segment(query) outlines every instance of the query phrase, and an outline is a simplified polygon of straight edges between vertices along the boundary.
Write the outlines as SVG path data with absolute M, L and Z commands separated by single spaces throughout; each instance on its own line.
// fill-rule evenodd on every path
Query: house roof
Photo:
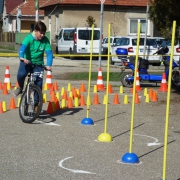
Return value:
M 42 9 L 43 9 L 48 6 L 57 5 L 55 4 L 70 5 L 81 5 L 79 4 L 84 5 L 100 5 L 101 0 L 46 0 L 46 2 L 39 7 Z M 113 0 L 104 0 L 104 5 L 110 5 L 127 6 L 137 6 L 135 7 L 144 6 L 142 7 L 147 6 L 147 2 L 148 4 L 149 0 L 114 0 L 114 3 Z
M 13 9 L 9 14 L 13 15 L 17 15 L 17 12 L 18 8 L 21 9 L 21 14 L 24 15 L 34 15 L 35 17 L 35 10 L 36 12 L 35 5 L 35 0 L 26 0 L 26 1 L 20 4 Z M 39 7 L 47 1 L 45 0 L 39 0 Z M 39 15 L 44 15 L 44 10 L 39 10 Z
M 9 0 L 5 0 L 5 2 L 4 2 L 6 6 L 6 11 L 8 15 L 15 7 L 16 7 L 20 4 L 23 3 L 23 0 L 14 0 L 16 1 Z

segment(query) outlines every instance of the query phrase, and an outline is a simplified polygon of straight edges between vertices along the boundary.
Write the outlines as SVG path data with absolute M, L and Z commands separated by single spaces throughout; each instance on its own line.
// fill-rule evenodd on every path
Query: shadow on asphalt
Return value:
M 126 133 L 130 132 L 130 130 L 128 130 L 120 134 L 113 137 L 112 136 L 113 139 Z M 140 124 L 134 127 L 133 129 L 135 129 L 145 124 L 146 123 L 141 123 L 143 124 Z
M 138 157 L 141 158 L 142 158 L 142 157 L 147 155 L 151 153 L 164 147 L 164 145 L 161 146 L 155 149 L 144 154 Z M 168 142 L 168 144 L 175 142 L 175 140 L 171 140 L 173 141 Z
M 122 114 L 127 112 L 123 112 L 121 113 L 115 114 L 111 116 L 108 116 L 108 118 L 109 118 Z M 94 121 L 95 123 L 100 121 L 104 121 L 104 117 L 103 119 L 100 119 L 96 121 Z
M 42 115 L 45 114 L 49 116 L 49 117 L 53 117 L 58 116 L 63 114 L 66 115 L 72 115 L 79 112 L 81 110 L 83 110 L 83 108 L 66 108 L 58 110 L 57 110 L 52 114 L 46 114 L 46 111 L 44 111 L 41 113 Z
M 64 109 L 57 110 L 52 114 L 46 114 L 46 111 L 42 111 L 42 112 L 37 119 L 39 121 L 41 121 L 45 123 L 51 123 L 56 121 L 56 118 L 53 117 L 61 115 L 63 114 L 66 115 L 72 115 L 79 112 L 81 110 L 83 110 L 83 108 L 66 108 Z M 40 123 L 35 123 L 38 124 Z

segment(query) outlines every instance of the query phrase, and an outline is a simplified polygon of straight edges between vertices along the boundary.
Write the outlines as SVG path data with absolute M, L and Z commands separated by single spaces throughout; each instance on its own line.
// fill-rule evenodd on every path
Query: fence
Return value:
M 21 43 L 25 37 L 29 34 L 30 34 L 29 32 L 25 33 L 13 32 L 0 32 L 0 42 L 9 42 L 18 44 L 22 44 Z M 50 32 L 46 32 L 45 36 L 50 40 Z

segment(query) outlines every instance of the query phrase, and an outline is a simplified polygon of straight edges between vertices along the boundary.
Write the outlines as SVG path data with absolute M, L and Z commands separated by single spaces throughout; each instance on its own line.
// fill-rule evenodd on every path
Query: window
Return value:
M 106 43 L 108 43 L 108 37 L 105 42 Z M 112 43 L 112 38 L 110 38 L 110 43 Z
M 119 46 L 126 46 L 130 44 L 130 39 L 128 38 L 120 38 L 122 39 L 117 42 L 119 42 Z M 116 42 L 116 44 L 117 44 L 117 43 Z
M 65 41 L 69 41 L 73 40 L 74 30 L 65 30 L 63 34 L 63 37 Z
M 141 24 L 140 34 L 145 34 L 146 28 L 146 20 L 144 19 L 129 19 L 129 33 L 130 35 L 134 35 L 137 34 L 138 28 L 138 23 L 142 23 Z M 150 24 L 148 19 L 147 31 L 147 35 L 149 35 L 149 24 Z
M 154 39 L 146 39 L 146 45 L 148 46 L 152 46 L 156 45 L 156 43 Z M 141 46 L 144 45 L 144 38 L 140 38 L 139 46 L 140 44 Z M 132 39 L 132 45 L 135 46 L 137 45 L 137 39 Z
M 79 39 L 84 40 L 91 40 L 91 38 L 92 30 L 80 30 L 79 29 L 78 34 Z M 100 38 L 100 31 L 98 30 L 94 30 L 94 35 L 93 40 L 99 40 Z

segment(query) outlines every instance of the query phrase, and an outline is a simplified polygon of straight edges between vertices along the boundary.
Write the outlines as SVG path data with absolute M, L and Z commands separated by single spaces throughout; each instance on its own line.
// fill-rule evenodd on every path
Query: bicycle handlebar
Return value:
M 43 65 L 39 65 L 33 64 L 28 60 L 29 61 L 28 65 L 29 64 L 32 66 L 39 67 L 37 66 L 44 68 L 44 70 L 49 71 L 53 72 L 52 71 L 52 70 L 47 69 L 47 66 Z M 24 60 L 20 59 L 21 62 L 24 62 Z

